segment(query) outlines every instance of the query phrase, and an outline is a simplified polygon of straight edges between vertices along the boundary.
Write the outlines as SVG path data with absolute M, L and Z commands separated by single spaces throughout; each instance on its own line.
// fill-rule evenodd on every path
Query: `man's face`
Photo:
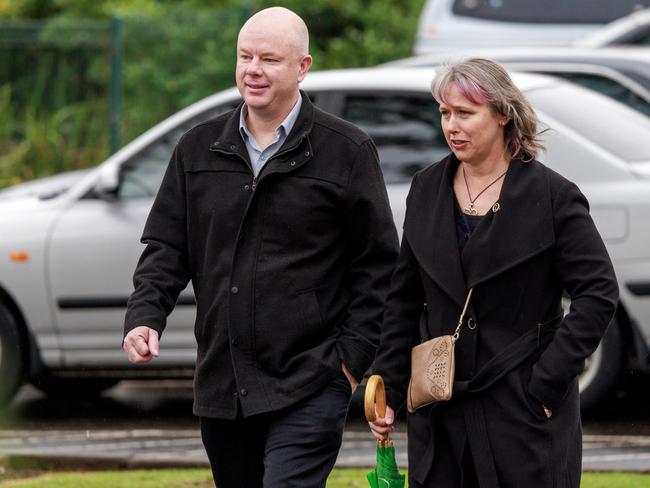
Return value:
M 297 99 L 299 83 L 303 80 L 312 59 L 308 56 L 301 56 L 298 50 L 291 41 L 291 36 L 281 32 L 278 26 L 274 28 L 252 25 L 243 29 L 240 33 L 238 41 L 236 78 L 239 91 L 250 110 L 274 113 L 288 111 Z

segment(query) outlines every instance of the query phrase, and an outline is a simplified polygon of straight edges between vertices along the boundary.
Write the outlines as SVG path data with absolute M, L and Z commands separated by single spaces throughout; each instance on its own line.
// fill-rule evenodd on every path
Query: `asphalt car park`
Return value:
M 241 101 L 235 88 L 210 96 L 158 124 L 90 172 L 81 175 L 67 187 L 46 195 L 20 195 L 0 200 L 0 378 L 0 401 L 8 402 L 20 384 L 30 381 L 51 394 L 66 395 L 69 391 L 97 392 L 124 378 L 191 378 L 195 359 L 194 302 L 191 286 L 181 294 L 163 339 L 160 358 L 145 366 L 129 366 L 120 347 L 125 304 L 132 288 L 131 275 L 143 247 L 138 240 L 175 142 L 191 126 L 235 107 Z M 592 357 L 581 380 L 584 405 L 593 407 L 616 387 L 625 369 L 649 370 L 648 349 L 650 342 L 650 228 L 647 224 L 650 201 L 650 118 L 606 97 L 558 79 L 528 74 L 513 74 L 514 80 L 531 100 L 547 130 L 544 135 L 547 150 L 538 158 L 579 185 L 591 201 L 593 216 L 612 257 L 621 286 L 621 304 L 603 344 Z M 378 148 L 395 220 L 399 229 L 404 218 L 405 200 L 412 174 L 449 153 L 440 127 L 437 107 L 429 92 L 433 68 L 374 68 L 310 73 L 302 86 L 316 104 L 363 127 L 374 139 Z

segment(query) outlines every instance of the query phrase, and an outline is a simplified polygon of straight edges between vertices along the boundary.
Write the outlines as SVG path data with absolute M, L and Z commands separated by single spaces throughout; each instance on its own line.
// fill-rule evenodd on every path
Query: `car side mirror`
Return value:
M 101 197 L 108 197 L 113 198 L 117 195 L 120 179 L 120 167 L 117 165 L 106 165 L 100 169 L 98 178 L 95 184 L 94 189 L 97 195 Z

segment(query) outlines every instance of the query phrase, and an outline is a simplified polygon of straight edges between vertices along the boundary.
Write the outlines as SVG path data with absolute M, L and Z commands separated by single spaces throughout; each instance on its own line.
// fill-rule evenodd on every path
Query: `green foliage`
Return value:
M 158 121 L 195 101 L 234 84 L 235 47 L 238 31 L 244 19 L 240 9 L 221 12 L 207 12 L 188 14 L 179 11 L 154 19 L 143 17 L 125 17 L 124 22 L 125 51 L 123 133 L 124 140 L 130 140 Z
M 28 18 L 33 19 L 48 18 L 59 13 L 59 11 L 51 0 L 0 0 L 0 18 Z
M 286 6 L 300 14 L 309 26 L 312 45 L 311 49 L 315 59 L 314 65 L 315 69 L 323 69 L 370 66 L 411 55 L 419 15 L 425 0 L 325 0 L 318 2 L 304 2 L 300 0 L 263 0 L 258 2 L 260 8 L 276 5 Z
M 159 121 L 195 101 L 234 84 L 235 49 L 238 30 L 251 12 L 274 5 L 282 5 L 292 9 L 304 18 L 310 28 L 314 69 L 322 69 L 373 65 L 410 55 L 422 0 L 235 0 L 0 0 L 0 19 L 47 18 L 43 25 L 24 21 L 0 22 L 0 85 L 5 87 L 0 94 L 3 119 L 0 124 L 0 186 L 64 170 L 90 166 L 101 161 L 108 153 L 111 64 L 111 16 L 119 15 L 122 20 L 122 88 L 120 123 L 121 143 L 126 143 Z
M 107 106 L 105 100 L 97 99 L 67 105 L 51 113 L 40 113 L 28 106 L 20 113 L 11 103 L 11 89 L 7 84 L 0 88 L 0 111 L 3 115 L 0 119 L 0 187 L 8 186 L 23 181 L 64 171 L 91 167 L 102 161 L 106 153 L 108 133 L 105 129 L 104 121 L 107 117 Z

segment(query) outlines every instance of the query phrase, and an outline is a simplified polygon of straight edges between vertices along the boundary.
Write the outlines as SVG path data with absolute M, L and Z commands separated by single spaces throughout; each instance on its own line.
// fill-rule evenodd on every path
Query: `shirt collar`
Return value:
M 288 135 L 293 127 L 298 117 L 302 104 L 302 96 L 299 95 L 297 101 L 291 110 L 285 118 L 275 130 L 277 136 L 281 136 L 281 131 L 284 131 L 284 135 Z M 254 139 L 253 135 L 248 129 L 246 125 L 247 105 L 244 103 L 240 112 L 239 125 L 240 132 L 244 140 L 249 139 Z

